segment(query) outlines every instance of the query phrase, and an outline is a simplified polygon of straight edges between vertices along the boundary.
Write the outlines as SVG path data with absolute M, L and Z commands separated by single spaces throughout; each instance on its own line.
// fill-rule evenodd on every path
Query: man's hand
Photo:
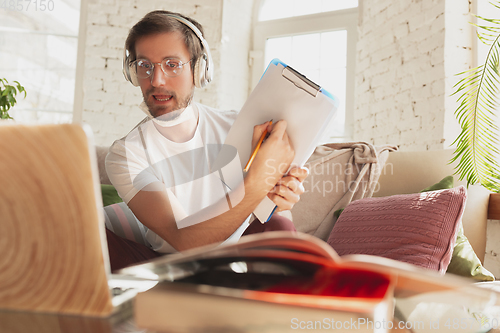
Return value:
M 283 120 L 271 125 L 267 122 L 263 124 L 255 126 L 253 136 L 252 147 L 255 147 L 261 136 L 266 130 L 270 133 L 268 137 L 261 146 L 247 174 L 247 179 L 251 179 L 251 183 L 264 196 L 273 189 L 276 184 L 280 181 L 288 169 L 294 157 L 295 153 L 287 135 L 286 130 L 287 123 Z
M 268 196 L 277 206 L 277 212 L 289 210 L 300 200 L 300 195 L 304 193 L 304 189 L 303 182 L 308 175 L 310 171 L 306 168 L 294 167 L 290 169 L 287 175 L 283 176 L 281 179 L 275 186 L 268 194 Z

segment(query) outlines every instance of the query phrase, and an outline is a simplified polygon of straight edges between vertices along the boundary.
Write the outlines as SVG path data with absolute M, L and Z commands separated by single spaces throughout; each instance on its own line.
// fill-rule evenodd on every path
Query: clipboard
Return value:
M 258 83 L 243 106 L 224 143 L 224 147 L 236 147 L 241 164 L 241 173 L 251 154 L 253 131 L 254 126 L 273 119 L 275 122 L 283 119 L 287 121 L 287 132 L 295 152 L 295 156 L 291 166 L 303 166 L 313 152 L 329 123 L 336 113 L 338 108 L 339 102 L 336 97 L 289 66 L 278 59 L 273 59 Z M 254 211 L 254 215 L 263 223 L 268 221 L 276 209 L 276 205 L 266 196 Z M 223 147 L 219 155 L 225 155 Z M 232 187 L 226 182 L 227 187 Z

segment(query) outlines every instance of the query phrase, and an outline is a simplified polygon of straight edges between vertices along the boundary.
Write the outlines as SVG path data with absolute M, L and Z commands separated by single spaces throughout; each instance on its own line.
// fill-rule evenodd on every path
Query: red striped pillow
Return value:
M 144 245 L 150 247 L 150 245 L 145 236 L 147 229 L 135 216 L 124 202 L 114 204 L 104 207 L 105 227 L 112 232 L 121 237 Z
M 367 198 L 351 202 L 342 213 L 336 223 L 327 242 L 341 255 L 354 254 L 366 254 L 384 257 L 406 262 L 444 274 L 450 262 L 459 226 L 466 203 L 466 191 L 464 186 L 443 190 L 378 198 Z

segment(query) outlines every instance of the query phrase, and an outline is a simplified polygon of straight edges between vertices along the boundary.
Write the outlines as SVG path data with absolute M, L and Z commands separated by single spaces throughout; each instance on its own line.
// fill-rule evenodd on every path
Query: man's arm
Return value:
M 179 229 L 176 222 L 174 212 L 166 190 L 160 184 L 156 184 L 156 189 L 144 189 L 140 191 L 129 201 L 128 205 L 138 219 L 146 226 L 173 246 L 176 250 L 180 251 L 208 244 L 222 242 L 230 236 L 252 212 L 255 208 L 282 178 L 294 157 L 294 153 L 286 133 L 286 122 L 280 121 L 273 126 L 268 138 L 261 148 L 244 180 L 244 197 L 238 204 L 227 211 L 203 222 Z M 257 126 L 254 135 L 254 140 L 260 136 L 256 134 Z

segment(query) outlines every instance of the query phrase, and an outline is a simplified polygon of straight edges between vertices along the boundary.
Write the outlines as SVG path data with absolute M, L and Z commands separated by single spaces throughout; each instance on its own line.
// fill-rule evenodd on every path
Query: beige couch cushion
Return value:
M 293 221 L 298 231 L 310 234 L 326 241 L 334 225 L 334 212 L 345 207 L 352 201 L 371 196 L 377 184 L 378 177 L 390 150 L 397 149 L 393 146 L 374 147 L 368 143 L 358 142 L 356 143 L 343 143 L 318 146 L 305 165 L 311 170 L 308 178 L 304 181 L 305 193 L 301 195 L 301 200 L 292 208 Z

